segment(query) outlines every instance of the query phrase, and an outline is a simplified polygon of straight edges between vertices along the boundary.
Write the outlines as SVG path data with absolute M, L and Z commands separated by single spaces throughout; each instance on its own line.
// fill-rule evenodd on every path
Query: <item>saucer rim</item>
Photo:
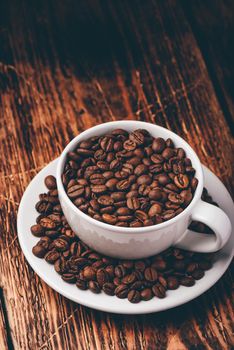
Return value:
M 168 296 L 164 299 L 160 299 L 154 298 L 149 301 L 142 301 L 137 304 L 131 304 L 128 300 L 106 295 L 104 292 L 98 294 L 94 294 L 90 291 L 81 291 L 75 285 L 71 285 L 63 281 L 59 275 L 54 271 L 53 266 L 48 264 L 44 259 L 40 259 L 34 256 L 31 251 L 32 247 L 39 239 L 31 235 L 29 223 L 27 226 L 25 219 L 25 212 L 28 208 L 28 223 L 31 219 L 30 225 L 35 224 L 35 219 L 38 214 L 31 202 L 27 199 L 33 197 L 38 200 L 38 194 L 46 190 L 44 183 L 44 177 L 49 174 L 56 174 L 56 170 L 57 158 L 46 166 L 32 179 L 24 193 L 19 206 L 17 221 L 17 227 L 19 242 L 25 257 L 31 267 L 46 284 L 60 294 L 73 301 L 80 304 L 97 310 L 120 314 L 144 314 L 158 312 L 170 309 L 186 303 L 201 295 L 213 286 L 223 275 L 232 261 L 234 251 L 233 246 L 234 234 L 233 229 L 230 239 L 217 255 L 216 259 L 213 266 L 201 280 L 197 281 L 193 287 L 187 287 L 181 286 L 175 291 L 168 291 Z M 203 165 L 202 166 L 204 173 L 204 181 L 206 184 L 206 177 L 212 177 L 217 184 L 216 191 L 218 194 L 221 191 L 225 201 L 229 201 L 228 206 L 233 208 L 227 211 L 232 222 L 232 226 L 234 229 L 234 214 L 230 217 L 229 213 L 234 212 L 234 206 L 231 197 L 226 188 L 216 175 Z M 33 215 L 29 215 L 30 209 Z M 221 189 L 217 191 L 218 185 Z M 26 236 L 28 232 L 30 239 Z M 208 189 L 209 192 L 209 185 L 207 185 Z

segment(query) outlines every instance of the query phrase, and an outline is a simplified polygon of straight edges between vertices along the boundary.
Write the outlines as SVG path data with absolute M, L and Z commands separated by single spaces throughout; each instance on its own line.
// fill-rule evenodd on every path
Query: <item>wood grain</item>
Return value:
M 220 1 L 212 1 L 208 0 L 202 1 L 199 0 L 195 2 L 193 1 L 189 3 L 184 0 L 184 8 L 194 31 L 210 74 L 217 95 L 222 108 L 225 113 L 226 119 L 229 125 L 233 128 L 234 116 L 234 95 L 233 90 L 234 68 L 233 69 L 234 54 L 232 49 L 234 41 L 234 2 L 230 0 Z
M 5 317 L 3 303 L 1 290 L 0 293 L 0 297 L 1 295 L 0 302 L 0 349 L 5 350 L 9 349 L 8 348 L 8 336 L 6 328 L 6 322 Z
M 233 278 L 231 270 L 207 293 L 186 305 L 163 313 L 134 317 L 108 314 L 88 309 L 63 298 L 47 286 L 32 270 L 26 262 L 18 243 L 16 225 L 17 211 L 20 199 L 27 185 L 37 172 L 58 155 L 71 138 L 88 127 L 110 120 L 129 119 L 145 120 L 165 126 L 181 135 L 190 143 L 204 163 L 222 179 L 227 187 L 232 190 L 232 143 L 231 134 L 201 53 L 183 9 L 177 1 L 113 2 L 105 1 L 74 1 L 58 2 L 54 0 L 35 2 L 14 0 L 10 4 L 2 2 L 0 36 L 0 151 L 2 155 L 0 165 L 1 206 L 0 213 L 0 284 L 3 288 L 6 312 L 15 349 L 202 349 L 230 349 L 234 346 L 233 301 Z

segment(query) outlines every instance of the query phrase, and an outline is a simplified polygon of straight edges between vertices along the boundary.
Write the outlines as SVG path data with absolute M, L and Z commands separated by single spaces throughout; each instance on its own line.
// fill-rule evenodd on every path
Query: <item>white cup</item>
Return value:
M 219 208 L 201 200 L 201 196 L 203 188 L 203 173 L 200 161 L 196 154 L 186 141 L 174 133 L 162 127 L 149 123 L 137 121 L 116 121 L 102 124 L 91 128 L 85 131 L 73 139 L 65 148 L 60 157 L 57 168 L 57 183 L 60 202 L 65 216 L 72 229 L 79 237 L 86 244 L 93 249 L 108 256 L 126 259 L 135 259 L 147 257 L 158 253 L 172 246 L 197 252 L 214 252 L 222 248 L 229 239 L 231 232 L 231 224 L 227 215 Z M 149 131 L 153 137 L 171 138 L 176 146 L 184 149 L 187 156 L 191 159 L 192 164 L 196 171 L 196 176 L 198 180 L 198 185 L 191 202 L 187 208 L 181 213 L 175 217 L 165 222 L 156 225 L 138 228 L 120 227 L 98 221 L 87 215 L 78 209 L 69 198 L 66 193 L 61 178 L 66 160 L 67 153 L 74 150 L 79 142 L 94 136 L 99 136 L 110 132 L 115 128 L 120 128 L 130 131 L 138 129 L 145 129 Z M 193 232 L 187 228 L 192 220 L 203 222 L 209 226 L 215 233 L 215 235 L 202 234 Z

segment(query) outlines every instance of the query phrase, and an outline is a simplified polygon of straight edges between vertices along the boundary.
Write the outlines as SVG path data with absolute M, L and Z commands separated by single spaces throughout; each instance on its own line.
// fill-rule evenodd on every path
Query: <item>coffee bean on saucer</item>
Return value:
M 144 272 L 144 276 L 146 280 L 150 282 L 154 282 L 156 281 L 158 276 L 157 271 L 153 268 L 151 267 L 147 267 Z
M 99 294 L 101 291 L 101 289 L 97 282 L 93 281 L 89 281 L 88 284 L 88 286 L 90 290 L 91 291 L 96 294 Z
M 56 178 L 54 176 L 50 175 L 46 177 L 44 181 L 46 186 L 49 190 L 52 190 L 57 188 Z
M 152 299 L 153 295 L 152 290 L 149 288 L 145 288 L 147 289 L 143 289 L 140 293 L 141 299 L 147 301 L 151 299 Z
M 31 232 L 34 236 L 38 237 L 42 237 L 44 234 L 44 229 L 41 225 L 37 224 L 36 224 L 32 226 L 31 227 Z
M 186 251 L 176 248 L 171 248 L 155 256 L 139 260 L 123 260 L 110 258 L 94 251 L 81 241 L 70 228 L 63 213 L 59 202 L 54 204 L 52 202 L 49 212 L 45 211 L 37 217 L 36 222 L 31 228 L 32 234 L 40 239 L 31 251 L 37 258 L 43 258 L 50 264 L 54 264 L 54 269 L 66 283 L 75 284 L 81 290 L 89 289 L 95 293 L 103 292 L 110 296 L 115 296 L 119 298 L 126 298 L 133 303 L 137 303 L 141 300 L 147 301 L 154 297 L 164 298 L 168 289 L 172 291 L 182 286 L 191 287 L 195 284 L 197 280 L 204 277 L 205 271 L 211 268 L 214 254 L 202 254 Z M 136 184 L 131 185 L 130 191 L 118 191 L 107 193 L 94 194 L 88 205 L 96 214 L 103 209 L 108 211 L 100 214 L 110 221 L 115 220 L 117 225 L 120 221 L 122 227 L 125 223 L 131 227 L 140 227 L 147 225 L 147 221 L 156 220 L 161 223 L 162 215 L 175 215 L 175 209 L 165 209 L 168 202 L 174 203 L 178 201 L 181 206 L 186 205 L 186 199 L 191 200 L 191 188 L 179 190 L 174 183 L 169 182 L 164 189 L 158 190 L 158 175 L 152 182 L 153 189 L 148 192 L 148 184 L 142 184 L 140 189 Z M 190 225 L 194 231 L 212 234 L 212 230 L 198 222 L 194 222 Z M 57 189 L 50 189 L 48 193 L 40 194 L 40 201 L 46 204 L 49 197 L 58 198 Z M 75 180 L 70 179 L 68 187 L 71 188 L 75 185 L 87 186 L 85 181 Z M 208 193 L 204 189 L 202 199 L 213 203 Z M 77 204 L 84 205 L 87 201 L 78 196 Z M 158 199 L 144 198 L 155 189 L 155 193 L 151 194 Z M 164 210 L 159 214 L 155 209 L 159 204 Z M 126 166 L 125 171 L 133 172 L 133 168 Z M 88 161 L 86 155 L 82 150 L 81 155 Z M 117 204 L 114 212 L 109 210 Z M 152 154 L 149 150 L 141 152 Z M 164 149 L 172 147 L 167 145 Z M 182 157 L 184 152 L 180 151 Z M 138 205 L 138 200 L 140 206 L 137 210 Z M 162 200 L 166 195 L 166 200 Z M 166 194 L 165 189 L 169 190 Z M 89 143 L 85 144 L 87 148 Z
M 167 280 L 168 289 L 172 289 L 173 290 L 178 288 L 179 286 L 179 282 L 177 278 L 173 276 L 169 276 Z
M 141 299 L 141 295 L 139 291 L 135 290 L 130 290 L 127 297 L 128 297 L 128 300 L 132 303 L 139 303 Z
M 115 290 L 115 295 L 119 298 L 123 299 L 127 297 L 128 295 L 129 290 L 128 286 L 124 284 L 120 284 L 120 286 L 119 284 Z
M 165 289 L 162 284 L 159 283 L 155 284 L 152 288 L 153 293 L 156 297 L 160 298 L 164 298 L 166 296 L 166 292 Z

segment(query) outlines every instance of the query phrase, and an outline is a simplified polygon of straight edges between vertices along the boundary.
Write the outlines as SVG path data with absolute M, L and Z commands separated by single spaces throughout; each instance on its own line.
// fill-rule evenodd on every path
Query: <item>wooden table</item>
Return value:
M 234 344 L 233 282 L 230 268 L 218 283 L 202 296 L 182 307 L 156 314 L 141 316 L 123 316 L 98 312 L 76 304 L 59 295 L 46 285 L 33 271 L 24 259 L 17 237 L 16 220 L 20 198 L 31 179 L 47 164 L 58 156 L 66 144 L 76 135 L 87 128 L 105 121 L 125 119 L 137 119 L 159 124 L 175 131 L 189 142 L 198 154 L 202 162 L 220 177 L 231 192 L 232 188 L 232 174 L 233 155 L 231 125 L 234 114 L 233 84 L 234 76 L 233 60 L 234 1 L 211 1 L 207 0 L 187 1 L 160 0 L 128 1 L 81 1 L 69 0 L 15 1 L 1 1 L 0 18 L 0 152 L 1 156 L 0 179 L 1 224 L 0 246 L 0 349 L 155 349 L 231 349 Z

